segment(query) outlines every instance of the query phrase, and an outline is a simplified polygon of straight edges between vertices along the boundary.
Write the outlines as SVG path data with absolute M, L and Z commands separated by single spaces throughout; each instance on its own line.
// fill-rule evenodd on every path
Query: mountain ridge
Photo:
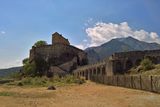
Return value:
M 21 66 L 19 67 L 13 67 L 4 69 L 0 69 L 0 77 L 5 77 L 10 75 L 16 72 L 19 72 L 22 67 Z
M 135 39 L 135 38 L 128 36 L 130 37 L 123 38 L 119 38 L 113 39 L 101 45 L 96 47 L 92 47 L 85 49 L 85 51 L 88 55 L 88 59 L 90 64 L 92 63 L 96 63 L 96 62 L 100 61 L 116 52 L 120 52 L 135 51 L 151 50 L 155 50 L 160 49 L 160 44 L 156 43 L 149 43 Z

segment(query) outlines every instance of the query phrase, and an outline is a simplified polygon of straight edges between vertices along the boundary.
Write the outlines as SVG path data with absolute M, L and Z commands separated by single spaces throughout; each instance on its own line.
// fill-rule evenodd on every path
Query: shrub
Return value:
M 22 73 L 20 72 L 16 72 L 11 74 L 10 73 L 9 78 L 10 78 L 14 79 L 19 80 L 22 78 Z
M 51 84 L 50 80 L 49 82 L 48 79 L 49 78 L 41 77 L 33 77 L 35 78 L 31 77 L 28 77 L 21 80 L 23 81 L 19 82 L 24 85 L 35 86 L 47 86 Z
M 71 84 L 81 84 L 85 83 L 85 80 L 82 78 L 78 78 L 72 75 L 67 75 L 65 76 L 60 78 L 59 76 L 54 76 L 53 78 L 41 77 L 26 77 L 20 80 L 16 81 L 13 82 L 8 85 L 12 85 L 23 86 L 40 87 L 38 86 L 43 87 L 53 86 L 51 85 L 56 86 L 63 86 Z
M 27 64 L 28 62 L 29 64 L 29 58 L 24 58 L 26 59 L 23 59 L 22 63 L 23 61 L 23 65 Z
M 36 64 L 34 62 L 30 63 L 29 62 L 27 63 L 23 66 L 23 74 L 26 76 L 30 76 L 35 77 L 36 75 Z
M 144 71 L 150 70 L 154 68 L 154 65 L 150 59 L 146 58 L 141 61 L 141 66 Z
M 81 84 L 85 83 L 85 80 L 82 78 L 78 78 L 72 75 L 67 75 L 65 76 L 60 78 L 59 76 L 55 76 L 52 78 L 50 78 L 50 81 L 54 83 L 52 84 L 59 85 L 57 86 L 61 85 L 74 84 Z
M 46 43 L 48 42 L 40 40 L 38 41 L 33 45 L 36 47 L 40 47 L 48 44 Z

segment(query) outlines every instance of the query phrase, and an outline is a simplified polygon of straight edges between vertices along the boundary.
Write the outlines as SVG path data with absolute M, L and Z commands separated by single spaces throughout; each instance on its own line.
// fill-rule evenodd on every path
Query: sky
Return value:
M 51 33 L 58 32 L 70 41 L 71 44 L 82 49 L 93 46 L 97 46 L 109 41 L 114 38 L 124 37 L 131 36 L 139 40 L 149 42 L 155 42 L 160 43 L 160 16 L 159 12 L 160 8 L 160 0 L 0 0 L 0 68 L 7 68 L 22 65 L 22 60 L 27 57 L 29 57 L 29 51 L 34 43 L 39 40 L 44 40 L 51 44 Z

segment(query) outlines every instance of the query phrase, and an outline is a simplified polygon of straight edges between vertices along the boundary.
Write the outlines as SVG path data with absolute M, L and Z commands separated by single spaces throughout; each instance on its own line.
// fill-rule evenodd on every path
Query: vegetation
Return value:
M 148 70 L 147 71 L 142 73 L 144 75 L 160 75 L 160 64 L 158 64 L 154 66 L 154 69 Z
M 146 58 L 142 60 L 140 65 L 141 65 L 143 71 L 145 71 L 150 70 L 154 68 L 154 64 L 152 62 L 149 58 Z
M 2 91 L 4 92 L 0 92 L 0 96 L 12 96 L 16 93 L 10 92 Z
M 85 80 L 82 78 L 78 78 L 72 75 L 67 75 L 65 76 L 60 78 L 59 76 L 55 76 L 51 78 L 43 77 L 27 77 L 23 78 L 20 80 L 8 83 L 7 84 L 7 85 L 11 85 L 24 86 L 39 87 L 47 87 L 52 85 L 57 86 L 62 86 L 72 84 L 81 84 L 85 83 Z
M 129 70 L 129 73 L 132 74 L 151 74 L 148 72 L 153 71 L 157 69 L 160 69 L 160 67 L 157 66 L 159 65 L 154 65 L 150 59 L 148 58 L 144 58 L 141 62 L 139 66 L 134 67 Z M 155 74 L 154 72 L 153 76 Z
M 26 64 L 29 62 L 29 58 L 26 58 L 22 61 L 24 66 Z
M 48 66 L 49 66 L 46 61 L 41 58 L 36 58 L 34 61 L 30 62 L 28 57 L 23 60 L 23 66 L 20 72 L 13 73 L 11 74 L 9 79 L 13 79 L 13 81 L 6 82 L 3 84 L 9 85 L 26 86 L 47 86 L 54 85 L 59 86 L 59 85 L 76 84 L 82 84 L 86 81 L 82 78 L 78 78 L 72 75 L 67 75 L 63 77 L 56 76 L 49 78 L 44 76 L 47 76 Z M 43 46 L 48 44 L 44 41 L 37 41 L 34 45 L 36 47 L 38 47 Z
M 36 76 L 36 66 L 35 62 L 30 63 L 29 60 L 29 58 L 25 58 L 23 61 L 23 71 L 22 69 L 23 73 L 23 76 L 31 76 L 32 77 Z
M 40 40 L 38 41 L 33 45 L 36 47 L 40 47 L 48 44 L 46 43 L 48 42 Z

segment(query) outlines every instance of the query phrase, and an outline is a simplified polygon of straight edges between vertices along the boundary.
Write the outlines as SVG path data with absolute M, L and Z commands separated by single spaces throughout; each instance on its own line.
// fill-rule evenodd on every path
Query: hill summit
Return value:
M 111 55 L 116 52 L 121 52 L 134 51 L 141 50 L 139 51 L 148 50 L 153 50 L 160 49 L 160 44 L 154 43 L 149 43 L 142 41 L 140 41 L 132 37 L 128 37 L 124 38 L 119 38 L 113 39 L 108 42 L 105 43 L 100 46 L 94 47 L 92 47 L 85 49 L 85 51 L 88 55 L 89 64 L 90 63 L 94 63 L 98 61 L 102 60 L 107 57 Z

